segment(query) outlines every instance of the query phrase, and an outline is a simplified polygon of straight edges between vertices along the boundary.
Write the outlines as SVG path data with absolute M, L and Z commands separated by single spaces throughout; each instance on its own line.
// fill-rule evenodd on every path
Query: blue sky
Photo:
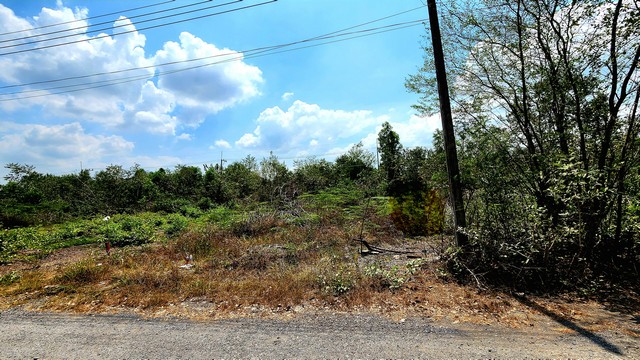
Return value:
M 99 170 L 111 164 L 130 166 L 136 163 L 149 170 L 181 164 L 198 165 L 219 162 L 221 153 L 229 163 L 250 154 L 259 159 L 272 152 L 290 165 L 292 160 L 312 156 L 331 160 L 360 141 L 373 152 L 377 133 L 383 121 L 390 121 L 405 146 L 428 146 L 439 121 L 437 117 L 419 118 L 410 107 L 418 97 L 405 91 L 404 80 L 421 66 L 423 54 L 420 46 L 425 29 L 422 24 L 394 31 L 299 50 L 254 57 L 249 50 L 308 39 L 412 9 L 416 10 L 350 30 L 355 31 L 427 18 L 426 8 L 420 0 L 284 0 L 197 20 L 150 29 L 145 27 L 260 3 L 266 0 L 246 0 L 206 11 L 143 23 L 151 18 L 225 3 L 218 0 L 186 8 L 145 17 L 139 15 L 200 2 L 180 0 L 135 11 L 123 11 L 131 8 L 161 3 L 157 1 L 21 0 L 0 2 L 0 104 L 0 163 L 16 162 L 34 165 L 38 171 L 56 174 L 75 173 L 82 167 Z M 12 54 L 5 53 L 92 38 L 93 40 Z M 225 59 L 230 61 L 171 74 L 161 73 L 201 65 Z M 118 14 L 45 28 L 40 27 L 109 13 Z M 95 88 L 69 92 L 74 87 L 50 88 L 73 85 Z M 74 30 L 24 39 L 24 37 L 67 29 Z M 33 82 L 67 79 L 75 76 L 79 79 L 39 84 Z M 101 87 L 95 86 L 125 79 L 129 82 Z M 60 36 L 76 35 L 46 42 L 46 37 Z M 137 69 L 124 73 L 112 73 L 124 69 Z M 178 61 L 183 63 L 167 66 L 161 64 Z M 207 56 L 207 60 L 187 61 Z M 126 30 L 128 34 L 112 35 Z

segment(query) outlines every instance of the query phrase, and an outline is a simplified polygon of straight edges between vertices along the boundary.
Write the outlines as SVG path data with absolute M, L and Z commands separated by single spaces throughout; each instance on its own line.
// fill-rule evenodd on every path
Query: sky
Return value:
M 179 164 L 196 166 L 219 163 L 221 158 L 230 163 L 251 155 L 259 160 L 272 152 L 291 167 L 294 161 L 311 156 L 333 160 L 358 142 L 375 152 L 375 140 L 383 122 L 390 122 L 405 147 L 430 146 L 433 132 L 440 126 L 438 116 L 419 118 L 411 107 L 419 97 L 406 91 L 403 82 L 423 64 L 422 42 L 426 29 L 420 21 L 428 16 L 422 0 L 261 0 L 227 1 L 177 0 L 102 1 L 94 0 L 0 0 L 0 164 L 16 163 L 34 165 L 38 172 L 60 175 L 87 169 L 98 171 L 112 164 L 127 168 L 137 164 L 146 169 L 171 168 Z M 419 20 L 402 29 L 391 25 Z M 392 31 L 375 34 L 373 28 L 379 28 Z M 314 39 L 330 33 L 335 37 Z M 298 42 L 287 47 L 268 48 Z

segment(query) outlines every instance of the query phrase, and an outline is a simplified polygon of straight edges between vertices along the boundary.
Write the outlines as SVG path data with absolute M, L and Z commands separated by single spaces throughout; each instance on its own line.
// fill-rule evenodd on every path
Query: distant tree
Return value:
M 295 170 L 293 175 L 295 183 L 301 192 L 314 193 L 329 187 L 335 185 L 335 170 L 333 164 L 332 164 L 324 159 L 318 159 L 314 157 L 310 157 L 302 160 L 294 160 L 294 166 Z
M 5 164 L 5 168 L 9 170 L 9 173 L 3 178 L 7 181 L 12 182 L 19 182 L 23 177 L 31 175 L 36 174 L 34 165 L 31 165 L 14 163 L 10 163 L 6 165 Z
M 204 175 L 204 195 L 213 202 L 219 204 L 225 203 L 230 200 L 229 197 L 228 191 L 225 185 L 224 180 L 219 168 L 215 167 L 208 167 Z
M 252 170 L 250 161 L 248 165 L 246 161 L 236 162 L 231 164 L 224 169 L 223 176 L 224 185 L 228 191 L 230 199 L 235 200 L 243 200 L 256 194 L 259 188 L 261 179 L 258 173 Z M 251 160 L 248 158 L 244 160 Z
M 262 179 L 261 184 L 261 200 L 274 200 L 274 198 L 286 195 L 285 187 L 290 184 L 291 174 L 286 165 L 278 160 L 277 156 L 271 152 L 268 158 L 264 158 L 260 163 L 260 175 Z
M 407 193 L 425 191 L 428 189 L 428 180 L 429 174 L 427 168 L 427 158 L 428 150 L 422 147 L 417 147 L 410 149 L 404 150 L 401 155 L 400 162 L 400 173 L 398 177 L 402 188 L 398 190 L 402 193 Z
M 188 200 L 196 201 L 203 192 L 203 177 L 201 169 L 199 167 L 193 166 L 177 165 L 172 174 L 172 179 L 174 191 L 176 196 Z
M 373 153 L 364 149 L 362 142 L 353 145 L 348 152 L 338 157 L 335 162 L 335 169 L 339 179 L 344 181 L 364 183 L 371 180 L 374 176 L 375 171 L 374 164 L 375 157 Z
M 400 182 L 400 172 L 402 156 L 401 157 L 402 147 L 399 136 L 392 128 L 388 121 L 382 125 L 382 128 L 378 134 L 378 147 L 380 154 L 380 169 L 385 176 L 387 193 L 390 195 L 398 194 L 402 192 L 402 185 Z

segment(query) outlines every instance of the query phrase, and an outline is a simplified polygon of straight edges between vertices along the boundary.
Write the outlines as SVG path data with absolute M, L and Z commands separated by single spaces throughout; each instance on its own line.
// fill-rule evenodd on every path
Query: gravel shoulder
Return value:
M 640 343 L 637 337 L 610 331 L 596 333 L 568 324 L 549 323 L 527 329 L 513 329 L 497 325 L 450 324 L 418 318 L 395 321 L 374 315 L 352 314 L 308 314 L 288 320 L 260 319 L 242 319 L 207 321 L 192 321 L 177 319 L 147 319 L 130 315 L 76 315 L 26 312 L 22 310 L 12 309 L 0 313 L 0 357 L 4 359 L 80 359 L 93 358 L 116 359 L 164 358 L 181 359 L 244 358 L 494 358 L 502 359 L 525 358 L 607 358 L 640 358 Z

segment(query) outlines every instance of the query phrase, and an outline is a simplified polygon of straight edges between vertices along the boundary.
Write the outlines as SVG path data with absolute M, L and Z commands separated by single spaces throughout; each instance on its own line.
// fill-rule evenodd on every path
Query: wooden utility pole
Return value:
M 437 9 L 436 4 L 436 0 L 427 0 L 431 35 L 434 54 L 434 59 L 440 106 L 440 111 L 443 131 L 446 160 L 450 187 L 451 199 L 454 211 L 454 225 L 456 229 L 456 241 L 458 246 L 465 247 L 468 243 L 467 236 L 458 230 L 467 226 L 466 223 L 457 153 L 451 109 L 445 66 Z

